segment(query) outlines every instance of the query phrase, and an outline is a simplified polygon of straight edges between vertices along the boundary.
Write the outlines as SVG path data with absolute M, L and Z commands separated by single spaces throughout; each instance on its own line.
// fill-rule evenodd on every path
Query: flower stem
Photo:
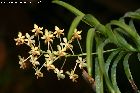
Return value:
M 81 53 L 83 54 L 73 55 L 66 55 L 66 57 L 79 56 L 86 56 L 88 54 L 86 53 Z M 103 51 L 103 53 L 107 53 L 110 52 L 118 50 L 116 49 L 111 49 L 109 50 Z M 97 55 L 96 51 L 95 53 L 92 53 L 92 55 Z
M 78 44 L 80 48 L 82 55 L 83 53 L 79 40 L 77 39 Z

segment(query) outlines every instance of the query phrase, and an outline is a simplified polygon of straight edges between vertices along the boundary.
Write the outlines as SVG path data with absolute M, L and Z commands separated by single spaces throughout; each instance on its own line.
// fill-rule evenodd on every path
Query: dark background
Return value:
M 46 28 L 50 30 L 53 30 L 55 25 L 59 26 L 60 28 L 64 28 L 67 34 L 67 32 L 71 23 L 75 16 L 75 15 L 71 13 L 64 8 L 55 4 L 51 4 L 51 0 L 41 0 L 42 2 L 38 4 L 38 1 L 32 0 L 21 0 L 29 2 L 26 4 L 0 4 L 0 93 L 55 93 L 59 92 L 64 93 L 92 93 L 93 91 L 88 85 L 82 78 L 81 75 L 77 83 L 73 83 L 72 81 L 67 78 L 63 80 L 58 81 L 56 76 L 53 74 L 46 72 L 45 73 L 45 77 L 41 78 L 37 80 L 32 69 L 22 70 L 19 68 L 18 59 L 18 54 L 26 55 L 27 51 L 26 52 L 23 48 L 21 51 L 21 47 L 15 46 L 14 38 L 17 37 L 17 34 L 20 30 L 23 34 L 24 33 L 28 32 L 33 29 L 33 24 L 35 23 L 42 27 Z M 138 0 L 67 0 L 65 1 L 71 4 L 83 12 L 87 14 L 92 14 L 103 24 L 110 22 L 110 20 L 114 19 L 118 19 L 122 16 L 123 16 L 125 12 L 132 11 L 136 10 L 136 9 L 140 8 L 140 1 Z M 118 82 L 118 84 L 122 92 L 123 93 L 133 93 L 132 89 L 129 83 L 126 78 L 121 63 L 118 68 L 117 76 Z M 132 60 L 130 64 L 131 71 L 135 80 L 135 81 L 139 88 L 140 82 L 139 77 L 140 79 L 139 71 L 140 63 L 138 63 L 136 58 L 136 60 Z M 81 43 L 84 50 L 85 48 L 85 44 L 84 39 L 85 41 L 86 32 L 89 27 L 83 23 L 82 22 L 78 28 L 83 30 L 83 34 L 82 32 L 83 38 L 82 42 Z M 3 3 L 3 1 L 8 2 L 8 0 L 1 0 Z M 29 1 L 33 2 L 30 5 Z M 73 63 L 71 63 L 71 66 L 73 66 Z

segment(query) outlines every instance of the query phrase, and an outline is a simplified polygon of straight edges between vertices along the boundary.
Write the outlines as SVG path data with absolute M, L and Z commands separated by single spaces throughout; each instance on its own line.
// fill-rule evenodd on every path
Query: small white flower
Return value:
M 20 68 L 25 69 L 27 67 L 25 61 L 24 56 L 22 59 L 21 56 L 19 56 L 19 58 L 20 62 L 19 60 Z
M 38 47 L 36 47 L 32 46 L 31 49 L 32 50 L 28 53 L 31 54 L 34 56 L 40 55 L 40 52 Z
M 66 49 L 72 49 L 73 47 L 70 43 L 72 42 L 67 41 L 67 38 L 63 38 L 64 43 L 60 43 L 66 47 Z
M 66 52 L 66 48 L 62 48 L 64 47 L 61 45 L 62 46 L 58 45 L 57 46 L 58 51 L 56 51 L 52 52 L 56 55 L 60 56 L 61 57 L 66 55 L 67 53 Z
M 56 37 L 59 38 L 60 38 L 61 33 L 63 36 L 64 34 L 63 32 L 64 30 L 65 29 L 61 30 L 56 26 L 55 27 L 55 32 L 52 34 L 56 34 Z
M 45 31 L 45 36 L 44 34 L 42 38 L 41 36 L 41 39 L 45 39 L 45 44 L 46 44 L 54 41 L 53 40 L 54 37 L 51 31 L 48 31 L 46 28 Z
M 25 40 L 24 41 L 25 36 L 24 35 L 23 37 L 21 32 L 18 33 L 18 38 L 14 39 L 16 41 L 16 45 L 20 45 L 23 44 Z
M 44 67 L 48 67 L 47 68 L 48 71 L 52 69 L 53 71 L 55 68 L 55 66 L 54 66 L 52 61 L 47 60 L 47 57 L 46 59 L 46 63 L 45 61 Z
M 34 30 L 33 28 L 32 32 L 35 32 L 35 36 L 40 35 L 38 34 L 42 34 L 44 33 L 40 30 L 43 30 L 43 27 L 38 27 L 35 23 L 34 26 Z
M 64 73 L 63 75 L 63 70 L 59 70 L 56 68 L 55 67 L 54 73 L 56 73 L 58 78 L 58 80 L 66 78 L 65 77 Z
M 66 74 L 68 74 L 70 79 L 74 82 L 78 82 L 76 80 L 78 77 L 78 75 L 74 73 L 74 70 L 70 71 L 72 72 L 67 71 Z
M 30 36 L 27 32 L 26 34 L 26 38 L 28 38 L 24 40 L 27 41 L 27 45 L 32 46 L 32 44 L 35 44 L 35 40 L 32 39 L 34 39 L 34 35 L 32 36 Z
M 57 57 L 53 54 L 55 53 L 53 53 L 49 50 L 47 50 L 47 54 L 44 54 L 45 58 L 47 58 L 47 60 L 52 61 Z
M 38 80 L 39 77 L 43 77 L 43 73 L 39 70 L 38 69 L 37 67 L 35 75 L 36 75 Z
M 31 57 L 30 61 L 35 68 L 37 66 L 35 65 L 40 65 L 39 61 L 36 60 L 39 59 L 35 56 L 36 57 L 32 56 Z
M 81 40 L 81 35 L 80 35 L 82 31 L 77 31 L 77 29 L 75 29 L 72 37 L 72 40 L 76 39 Z
M 80 69 L 82 69 L 82 68 L 87 66 L 86 62 L 85 64 L 86 60 L 84 59 L 81 58 L 83 57 L 77 57 L 79 58 L 75 61 L 80 64 L 79 65 Z

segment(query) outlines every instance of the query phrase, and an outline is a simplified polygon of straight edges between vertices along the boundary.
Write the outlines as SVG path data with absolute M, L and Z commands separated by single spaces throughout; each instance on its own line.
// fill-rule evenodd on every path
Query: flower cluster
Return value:
M 58 80 L 66 78 L 65 77 L 65 72 L 73 82 L 76 82 L 76 80 L 78 77 L 78 76 L 75 72 L 75 71 L 78 66 L 76 65 L 79 65 L 79 68 L 82 69 L 85 67 L 86 67 L 86 60 L 81 57 L 78 56 L 78 58 L 75 62 L 75 64 L 74 69 L 73 69 L 70 71 L 64 71 L 63 69 L 64 63 L 65 65 L 66 58 L 72 55 L 74 55 L 73 47 L 72 42 L 75 40 L 73 39 L 80 40 L 81 40 L 81 35 L 80 35 L 82 31 L 77 31 L 77 29 L 75 29 L 75 30 L 71 39 L 72 40 L 67 40 L 67 38 L 61 36 L 64 36 L 64 29 L 59 29 L 59 27 L 55 26 L 55 31 L 48 31 L 46 28 L 44 33 L 42 30 L 43 30 L 43 27 L 39 27 L 38 25 L 34 24 L 34 29 L 30 31 L 32 31 L 33 35 L 31 35 L 28 33 L 26 33 L 24 37 L 20 31 L 18 34 L 18 38 L 14 39 L 16 41 L 16 45 L 20 45 L 24 44 L 30 47 L 30 51 L 28 53 L 29 56 L 26 58 L 19 56 L 19 62 L 20 68 L 25 69 L 27 66 L 26 61 L 27 63 L 27 59 L 31 64 L 35 71 L 35 76 L 36 74 L 37 78 L 42 77 L 44 73 L 41 72 L 42 68 L 46 68 L 49 71 L 53 71 L 57 76 Z M 61 67 L 62 68 L 57 68 L 54 63 L 61 57 L 65 57 L 65 60 Z M 57 50 L 54 50 L 52 46 L 53 42 L 55 39 L 59 39 L 60 41 L 59 45 L 57 45 Z M 43 39 L 45 45 L 47 45 L 46 49 L 47 51 L 42 50 L 40 44 Z M 42 56 L 44 56 L 45 60 L 45 61 L 42 65 L 42 62 L 39 62 L 39 58 Z M 68 51 L 68 50 L 72 52 L 70 54 Z

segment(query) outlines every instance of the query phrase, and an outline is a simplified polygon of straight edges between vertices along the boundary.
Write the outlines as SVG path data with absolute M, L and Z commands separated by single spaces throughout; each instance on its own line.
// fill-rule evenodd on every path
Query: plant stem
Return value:
M 66 57 L 79 56 L 86 56 L 88 54 L 86 53 L 81 53 L 83 54 L 73 55 L 66 55 Z M 103 53 L 112 52 L 112 51 L 116 51 L 118 49 L 111 49 L 109 50 L 103 51 Z M 96 51 L 95 53 L 92 53 L 92 55 L 97 55 Z

